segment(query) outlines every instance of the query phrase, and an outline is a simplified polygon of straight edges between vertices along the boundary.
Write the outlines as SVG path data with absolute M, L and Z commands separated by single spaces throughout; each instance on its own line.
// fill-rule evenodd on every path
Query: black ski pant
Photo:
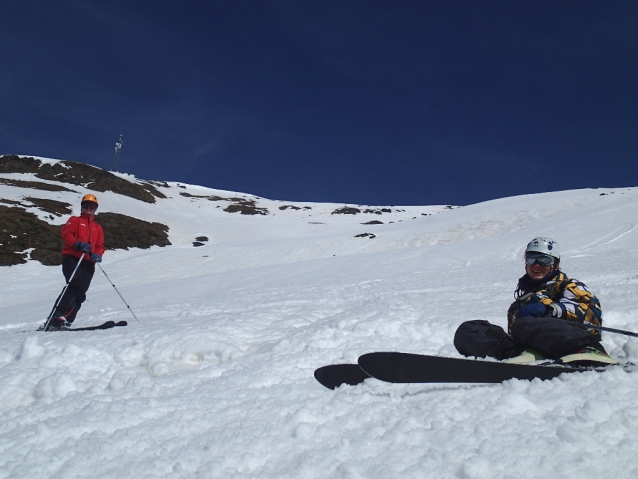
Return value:
M 95 264 L 87 259 L 83 260 L 69 284 L 62 297 L 58 297 L 58 305 L 52 317 L 54 318 L 65 317 L 68 323 L 72 323 L 75 319 L 78 312 L 86 298 L 86 293 L 88 290 L 95 271 Z M 71 255 L 64 255 L 62 265 L 63 274 L 68 283 L 80 259 Z
M 516 319 L 511 328 L 511 335 L 507 334 L 501 327 L 482 320 L 469 321 L 462 324 L 455 333 L 454 344 L 457 350 L 465 356 L 484 357 L 488 356 L 501 360 L 517 356 L 530 347 L 550 359 L 558 359 L 563 356 L 574 353 L 586 346 L 593 346 L 604 351 L 600 343 L 600 336 L 593 334 L 584 328 L 576 327 L 561 319 L 551 318 L 524 317 Z

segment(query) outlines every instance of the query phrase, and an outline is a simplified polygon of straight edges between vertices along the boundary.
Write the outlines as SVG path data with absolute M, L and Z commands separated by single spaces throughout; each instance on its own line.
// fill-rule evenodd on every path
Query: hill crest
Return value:
M 0 232 L 0 266 L 11 266 L 33 260 L 49 266 L 61 264 L 60 251 L 63 245 L 59 233 L 60 227 L 73 213 L 73 208 L 83 194 L 92 193 L 103 197 L 96 220 L 104 226 L 106 247 L 110 250 L 136 248 L 164 247 L 172 244 L 169 238 L 172 226 L 166 222 L 150 220 L 146 215 L 149 206 L 171 209 L 178 197 L 191 203 L 199 210 L 203 204 L 213 205 L 223 212 L 248 216 L 287 216 L 301 219 L 315 217 L 311 224 L 322 224 L 321 217 L 343 216 L 358 224 L 375 225 L 435 214 L 455 207 L 450 205 L 418 207 L 377 207 L 362 205 L 300 203 L 269 200 L 248 194 L 238 193 L 185 184 L 137 179 L 131 175 L 107 171 L 81 162 L 16 155 L 0 155 L 0 221 L 6 225 Z M 202 246 L 209 237 L 203 234 L 189 239 L 192 246 Z M 360 238 L 375 239 L 374 232 L 362 231 L 353 236 Z M 140 214 L 130 215 L 130 210 L 138 210 Z M 366 221 L 357 221 L 361 217 L 366 217 Z M 134 206 L 137 201 L 146 204 Z

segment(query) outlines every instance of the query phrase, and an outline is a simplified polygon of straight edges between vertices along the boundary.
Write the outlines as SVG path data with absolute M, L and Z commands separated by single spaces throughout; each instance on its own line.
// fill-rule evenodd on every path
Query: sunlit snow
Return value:
M 113 211 L 169 225 L 171 247 L 106 252 L 102 266 L 142 323 L 138 324 L 98 269 L 76 325 L 126 320 L 130 326 L 105 331 L 36 333 L 64 284 L 61 269 L 36 263 L 0 268 L 0 478 L 432 478 L 487 479 L 510 478 L 638 478 L 638 375 L 619 370 L 570 374 L 548 381 L 511 381 L 496 385 L 394 385 L 370 379 L 358 386 L 328 390 L 315 381 L 312 371 L 330 363 L 355 362 L 362 353 L 384 350 L 459 357 L 452 344 L 454 330 L 464 320 L 482 318 L 504 326 L 517 280 L 523 273 L 522 251 L 534 236 L 551 236 L 561 244 L 563 272 L 586 283 L 602 302 L 605 326 L 638 332 L 638 188 L 590 189 L 506 198 L 456 209 L 440 207 L 404 207 L 390 214 L 331 215 L 338 205 L 257 200 L 271 212 L 266 216 L 246 216 L 224 212 L 218 202 L 180 196 L 180 191 L 198 195 L 221 194 L 218 190 L 172 183 L 159 189 L 169 197 L 152 205 L 111 193 L 98 193 L 101 211 Z M 78 193 L 25 190 L 0 184 L 0 198 L 17 199 L 25 195 L 61 200 L 77 206 L 85 188 L 73 187 Z M 638 339 L 606 332 L 603 344 L 619 361 L 638 361 Z M 191 245 L 198 235 L 210 238 L 204 247 Z M 33 180 L 33 176 L 12 174 L 2 177 Z M 285 204 L 313 209 L 278 209 Z M 385 224 L 362 225 L 377 218 Z M 354 236 L 372 232 L 376 238 Z

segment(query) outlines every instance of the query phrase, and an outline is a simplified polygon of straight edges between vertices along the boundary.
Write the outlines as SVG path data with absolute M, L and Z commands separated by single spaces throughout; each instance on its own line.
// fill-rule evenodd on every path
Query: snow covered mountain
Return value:
M 76 215 L 81 196 L 91 191 L 100 199 L 99 214 L 111 213 L 167 227 L 165 246 L 123 246 L 106 252 L 102 266 L 142 323 L 138 324 L 101 272 L 97 271 L 76 325 L 128 320 L 127 328 L 77 333 L 39 333 L 34 330 L 42 323 L 64 283 L 59 266 L 46 266 L 34 256 L 35 247 L 2 252 L 21 255 L 25 262 L 1 267 L 0 338 L 0 477 L 271 478 L 291 477 L 344 478 L 638 478 L 635 451 L 638 446 L 637 376 L 620 371 L 578 373 L 547 381 L 510 381 L 500 385 L 392 385 L 369 379 L 360 386 L 326 390 L 313 379 L 313 369 L 330 363 L 355 362 L 360 354 L 381 349 L 459 357 L 451 343 L 456 326 L 468 319 L 482 318 L 503 325 L 518 277 L 523 273 L 522 251 L 532 236 L 553 236 L 563 248 L 562 270 L 587 284 L 601 300 L 605 326 L 638 331 L 638 188 L 590 189 L 506 198 L 469 206 L 382 207 L 277 201 L 185 184 L 148 182 L 122 174 L 112 175 L 149 193 L 151 202 L 89 182 L 55 175 L 75 165 L 36 157 L 37 170 L 0 173 L 0 207 L 34 215 L 53 229 L 64 223 L 70 212 L 50 212 L 65 203 Z M 619 360 L 638 362 L 638 339 L 605 333 L 603 344 Z M 15 244 L 21 217 L 0 227 Z M 131 232 L 117 222 L 127 239 Z
M 278 239 L 282 237 L 319 237 L 323 241 L 341 243 L 346 235 L 350 243 L 360 243 L 361 239 L 350 241 L 350 232 L 357 238 L 374 239 L 380 224 L 397 222 L 435 214 L 453 208 L 449 206 L 417 207 L 374 207 L 358 205 L 295 203 L 269 200 L 249 195 L 177 183 L 157 182 L 136 179 L 129 175 L 109 172 L 81 163 L 11 155 L 0 156 L 0 219 L 4 219 L 7 226 L 0 235 L 0 265 L 18 264 L 33 259 L 48 265 L 61 263 L 59 251 L 61 247 L 58 228 L 49 227 L 64 224 L 72 211 L 79 215 L 79 199 L 86 193 L 95 193 L 100 201 L 97 219 L 104 226 L 107 249 L 149 248 L 154 245 L 203 246 L 210 236 L 215 243 L 245 240 L 247 234 L 253 239 Z M 245 219 L 236 216 L 268 216 L 267 220 Z M 326 230 L 316 225 L 334 225 Z M 289 234 L 281 234 L 280 228 L 284 228 Z M 322 254 L 308 253 L 310 258 Z

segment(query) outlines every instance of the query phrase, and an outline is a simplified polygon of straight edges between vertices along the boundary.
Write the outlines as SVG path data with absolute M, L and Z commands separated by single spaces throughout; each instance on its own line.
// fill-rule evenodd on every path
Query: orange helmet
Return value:
M 93 202 L 97 204 L 98 204 L 98 201 L 96 197 L 92 194 L 87 194 L 82 198 L 82 202 Z

